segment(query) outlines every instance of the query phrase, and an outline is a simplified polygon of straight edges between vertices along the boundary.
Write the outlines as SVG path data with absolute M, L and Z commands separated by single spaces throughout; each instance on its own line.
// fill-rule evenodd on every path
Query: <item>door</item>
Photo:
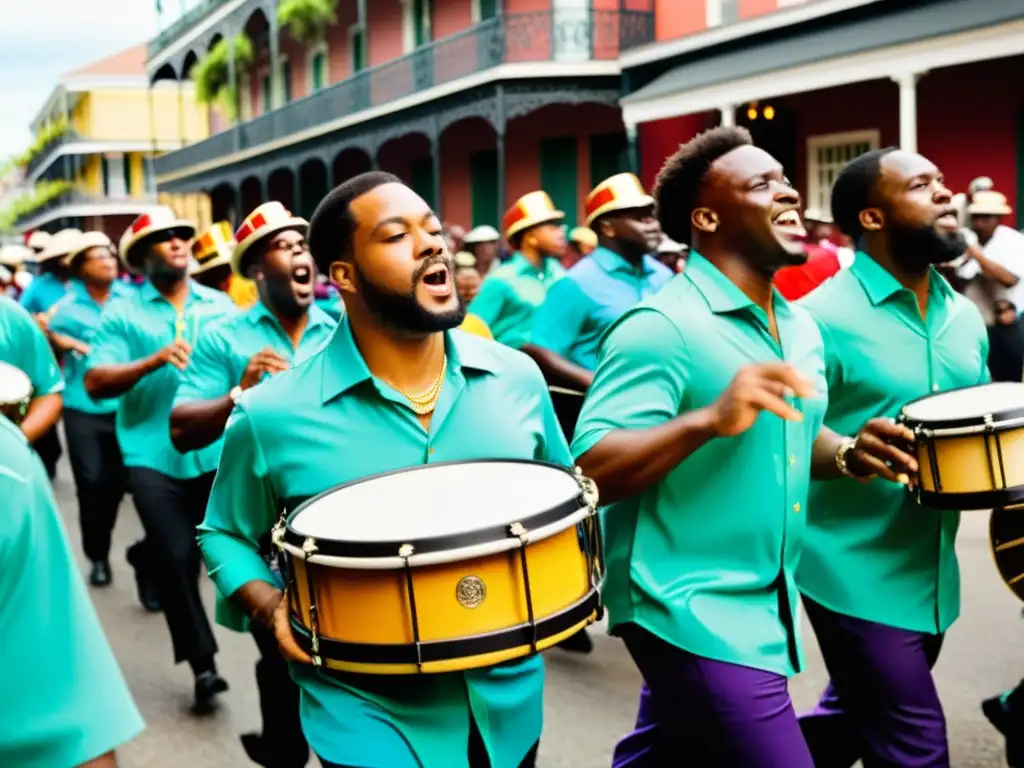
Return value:
M 499 220 L 498 159 L 496 150 L 489 150 L 470 154 L 470 163 L 471 203 L 472 209 L 472 227 L 487 225 L 497 228 Z
M 593 135 L 589 138 L 590 165 L 590 184 L 591 188 L 613 175 L 629 171 L 628 141 L 625 132 Z
M 576 137 L 557 137 L 540 142 L 540 172 L 541 188 L 548 193 L 556 207 L 564 212 L 566 216 L 565 222 L 570 228 L 577 224 L 578 184 L 578 142 Z

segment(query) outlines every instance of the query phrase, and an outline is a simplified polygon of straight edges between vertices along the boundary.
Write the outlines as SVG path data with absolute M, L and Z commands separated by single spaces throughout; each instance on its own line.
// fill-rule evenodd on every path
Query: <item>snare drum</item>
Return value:
M 585 392 L 552 385 L 548 386 L 549 391 L 557 418 L 567 442 L 572 443 L 575 430 L 585 398 Z
M 29 405 L 33 388 L 30 379 L 22 370 L 8 363 L 0 361 L 0 413 L 18 426 L 23 420 Z
M 346 484 L 306 501 L 276 525 L 272 536 L 288 586 L 292 624 L 298 642 L 312 657 L 315 665 L 341 671 L 380 674 L 441 673 L 489 666 L 541 651 L 565 639 L 598 618 L 602 564 L 596 488 L 578 472 L 535 461 L 481 460 L 417 466 Z
M 917 458 L 920 466 L 917 499 L 922 505 L 945 509 L 974 510 L 1010 506 L 1024 501 L 1024 383 L 993 383 L 958 389 L 921 398 L 904 407 L 900 419 L 916 434 Z

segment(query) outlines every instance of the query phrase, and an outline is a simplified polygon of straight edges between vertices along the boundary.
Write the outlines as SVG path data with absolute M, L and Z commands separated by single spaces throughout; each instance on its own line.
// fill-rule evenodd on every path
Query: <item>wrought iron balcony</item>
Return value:
M 218 7 L 229 0 L 204 0 L 187 11 L 149 42 L 147 50 L 147 58 L 152 58 L 172 42 Z
M 111 209 L 110 213 L 121 213 L 137 209 L 142 210 L 158 202 L 157 195 L 149 193 L 114 197 L 87 192 L 77 188 L 72 188 L 41 205 L 20 215 L 13 224 L 20 230 L 29 222 L 44 221 L 60 216 L 103 215 L 105 207 Z M 89 208 L 88 215 L 78 209 Z
M 623 50 L 653 41 L 654 31 L 653 13 L 642 11 L 583 10 L 562 14 L 550 11 L 500 15 L 453 36 L 435 41 L 388 63 L 362 71 L 342 81 L 196 143 L 155 159 L 157 176 L 176 172 L 238 151 L 249 150 L 331 120 L 350 115 L 505 64 L 589 60 L 615 60 Z
M 53 138 L 38 152 L 32 156 L 25 168 L 25 174 L 26 178 L 32 178 L 36 171 L 40 169 L 44 164 L 49 164 L 52 153 L 57 148 L 66 143 L 80 140 L 78 134 L 72 130 L 68 130 L 63 133 Z

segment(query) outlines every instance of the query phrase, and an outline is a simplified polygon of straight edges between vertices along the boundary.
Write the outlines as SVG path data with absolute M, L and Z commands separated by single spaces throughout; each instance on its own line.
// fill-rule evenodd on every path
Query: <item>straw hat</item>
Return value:
M 967 210 L 969 215 L 983 215 L 1000 216 L 1012 214 L 1012 208 L 1008 205 L 1006 196 L 998 192 L 991 190 L 983 190 L 975 193 Z
M 472 229 L 463 237 L 463 245 L 471 245 L 488 242 L 500 241 L 500 234 L 495 228 L 489 225 L 482 225 Z
M 534 191 L 519 198 L 508 210 L 503 217 L 502 224 L 506 240 L 511 238 L 518 233 L 541 224 L 561 222 L 565 216 L 564 212 L 556 209 L 548 194 L 543 191 Z
M 41 252 L 36 255 L 36 262 L 41 264 L 56 258 L 66 257 L 77 245 L 82 235 L 82 231 L 72 228 L 68 228 L 59 231 L 51 237 Z
M 42 230 L 38 230 L 31 233 L 27 238 L 26 245 L 37 253 L 43 250 L 52 238 L 51 234 Z
M 198 235 L 192 244 L 192 252 L 195 263 L 189 274 L 196 275 L 221 266 L 231 266 L 231 256 L 237 245 L 228 221 L 219 221 Z
M 309 222 L 302 218 L 295 216 L 279 202 L 273 201 L 259 206 L 251 212 L 236 230 L 234 238 L 237 242 L 231 261 L 234 272 L 244 278 L 244 255 L 256 242 L 285 230 L 296 230 L 304 235 L 308 232 Z
M 631 173 L 620 173 L 606 179 L 596 186 L 588 195 L 585 206 L 585 222 L 588 227 L 599 217 L 609 212 L 650 207 L 655 204 L 654 198 L 648 194 L 637 177 Z
M 114 245 L 110 238 L 103 232 L 99 231 L 90 231 L 84 233 L 78 237 L 74 246 L 63 259 L 64 266 L 68 267 L 72 267 L 77 256 L 94 247 L 108 247 L 113 255 L 114 251 Z
M 121 239 L 119 251 L 122 261 L 128 270 L 132 272 L 139 272 L 139 267 L 133 260 L 135 246 L 150 235 L 173 230 L 181 230 L 183 239 L 191 239 L 195 233 L 194 223 L 178 218 L 177 214 L 168 206 L 156 206 L 151 211 L 139 215 L 124 233 Z
M 31 262 L 35 260 L 35 252 L 28 246 L 16 244 L 11 244 L 0 247 L 0 265 L 11 267 L 17 267 L 26 262 Z
M 572 229 L 568 235 L 568 240 L 573 243 L 590 247 L 591 248 L 596 248 L 598 244 L 598 238 L 596 233 L 588 227 L 579 226 Z

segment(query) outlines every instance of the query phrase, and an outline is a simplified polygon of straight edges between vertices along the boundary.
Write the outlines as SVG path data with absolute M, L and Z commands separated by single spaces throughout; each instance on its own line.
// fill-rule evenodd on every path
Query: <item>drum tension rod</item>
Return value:
M 422 672 L 423 663 L 422 658 L 422 651 L 414 586 L 414 581 L 409 559 L 414 554 L 414 547 L 410 544 L 404 544 L 399 549 L 399 555 L 402 559 L 405 567 L 406 587 L 410 608 L 413 636 L 416 653 L 416 662 L 418 671 Z
M 314 667 L 322 667 L 322 659 L 319 653 L 319 634 L 317 602 L 310 570 L 308 565 L 304 568 L 309 598 L 309 606 L 311 641 L 311 654 Z M 308 562 L 310 558 L 318 549 L 315 539 L 308 536 L 303 542 L 302 549 L 304 560 Z
M 1006 489 L 1007 485 L 1003 456 L 999 434 L 995 429 L 993 415 L 986 415 L 984 419 L 985 427 L 985 444 L 986 452 L 989 463 L 991 482 L 994 490 Z M 996 461 L 993 460 L 990 438 L 995 445 Z M 1000 477 L 996 476 L 996 466 Z
M 528 544 L 528 532 L 521 523 L 517 522 L 509 525 L 509 534 L 519 540 L 520 544 L 519 551 L 521 568 L 523 579 L 529 623 L 531 628 L 531 652 L 537 653 L 537 629 L 532 598 L 526 549 Z

